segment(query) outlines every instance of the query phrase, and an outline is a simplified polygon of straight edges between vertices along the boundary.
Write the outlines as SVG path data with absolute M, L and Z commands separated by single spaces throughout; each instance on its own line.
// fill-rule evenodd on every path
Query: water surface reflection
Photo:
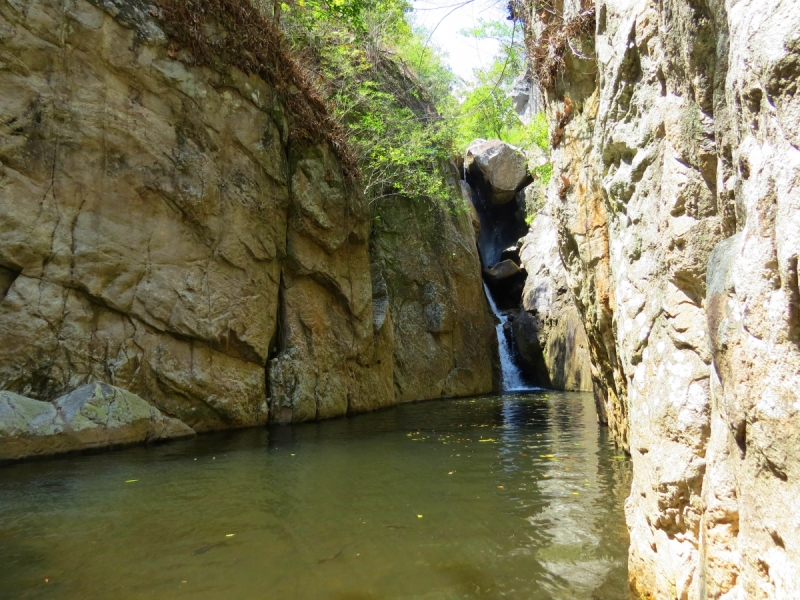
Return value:
M 622 507 L 629 485 L 629 464 L 619 457 L 596 424 L 592 399 L 588 394 L 544 392 L 523 395 L 426 402 L 336 421 L 210 435 L 167 445 L 0 467 L 0 598 L 157 598 L 386 599 L 524 598 L 621 600 L 626 597 L 626 535 Z

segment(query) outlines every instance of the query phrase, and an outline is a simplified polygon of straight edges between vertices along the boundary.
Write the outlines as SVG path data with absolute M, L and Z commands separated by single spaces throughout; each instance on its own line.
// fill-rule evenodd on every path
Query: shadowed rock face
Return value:
M 484 279 L 497 305 L 502 310 L 519 308 L 526 279 L 526 271 L 511 259 L 507 259 L 483 270 Z
M 380 223 L 376 224 L 372 236 L 372 252 L 375 268 L 384 282 L 391 320 L 388 326 L 393 333 L 394 387 L 397 401 L 402 402 L 416 399 L 472 395 L 491 392 L 494 388 L 493 364 L 497 342 L 491 314 L 484 294 L 471 212 L 462 204 L 446 208 L 432 202 L 401 197 L 390 197 L 379 202 Z
M 592 391 L 592 383 L 588 341 L 580 318 L 566 283 L 566 273 L 558 251 L 557 236 L 551 218 L 544 209 L 536 215 L 519 251 L 521 261 L 527 272 L 519 313 L 513 320 L 514 335 L 521 366 L 538 385 L 551 389 Z
M 658 3 L 611 1 L 597 2 L 596 60 L 581 60 L 568 52 L 566 73 L 548 93 L 548 118 L 552 124 L 564 117 L 566 95 L 574 105 L 562 138 L 552 154 L 554 177 L 547 195 L 570 288 L 585 326 L 592 355 L 593 379 L 614 436 L 633 456 L 634 478 L 626 513 L 631 535 L 630 572 L 633 589 L 646 598 L 790 598 L 800 596 L 800 528 L 796 519 L 800 506 L 800 350 L 798 346 L 797 258 L 800 253 L 800 117 L 797 89 L 800 79 L 800 4 L 783 2 L 672 0 Z
M 374 282 L 369 251 L 370 210 L 360 193 L 346 184 L 334 153 L 327 146 L 301 146 L 289 140 L 289 116 L 269 83 L 231 68 L 223 72 L 189 66 L 188 49 L 174 51 L 147 3 L 34 0 L 22 3 L 0 3 L 0 63 L 12 66 L 0 70 L 0 336 L 0 388 L 45 402 L 97 380 L 128 390 L 198 431 L 265 424 L 268 420 L 296 422 L 379 408 L 395 403 L 392 320 L 385 290 Z M 485 375 L 491 364 L 448 365 L 462 384 L 442 385 L 437 373 L 414 389 L 484 391 Z M 431 271 L 444 281 L 450 276 L 445 257 L 430 255 Z M 483 303 L 481 288 L 461 286 L 458 301 Z M 480 267 L 472 251 L 459 265 L 479 277 Z M 462 327 L 460 311 L 450 312 L 451 327 Z M 491 337 L 475 355 L 491 354 Z M 397 271 L 415 268 L 397 261 Z M 463 319 L 479 318 L 467 310 Z

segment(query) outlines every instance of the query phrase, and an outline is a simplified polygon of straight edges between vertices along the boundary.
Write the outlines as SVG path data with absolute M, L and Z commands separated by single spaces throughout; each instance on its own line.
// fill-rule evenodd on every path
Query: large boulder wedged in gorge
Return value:
M 526 271 L 511 259 L 507 259 L 483 270 L 484 281 L 491 292 L 496 304 L 499 309 L 515 309 L 519 306 L 526 279 Z
M 43 402 L 6 391 L 0 391 L 0 461 L 14 460 L 18 459 L 181 438 L 195 435 L 194 430 L 180 420 L 166 416 L 138 396 L 128 391 L 102 383 L 93 383 L 84 386 L 51 402 Z
M 505 204 L 512 200 L 517 192 L 530 180 L 527 167 L 527 159 L 520 149 L 499 140 L 485 140 L 479 139 L 472 142 L 467 149 L 465 163 L 470 179 L 475 181 L 484 188 L 493 204 L 500 205 Z

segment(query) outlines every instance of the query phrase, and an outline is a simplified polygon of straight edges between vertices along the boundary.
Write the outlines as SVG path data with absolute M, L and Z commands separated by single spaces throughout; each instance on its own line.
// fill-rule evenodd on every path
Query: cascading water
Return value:
M 509 319 L 499 311 L 490 291 L 484 282 L 484 290 L 491 309 L 500 322 L 496 327 L 496 331 L 497 337 L 502 379 L 501 386 L 502 391 L 525 391 L 537 389 L 526 384 L 523 379 L 520 371 L 514 361 L 511 346 L 504 332 L 504 326 Z

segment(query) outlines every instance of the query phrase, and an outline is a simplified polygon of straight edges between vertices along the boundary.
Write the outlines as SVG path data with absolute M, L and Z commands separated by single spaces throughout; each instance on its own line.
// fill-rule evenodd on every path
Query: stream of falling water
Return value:
M 501 387 L 503 392 L 528 391 L 532 391 L 540 388 L 533 387 L 525 383 L 520 370 L 513 360 L 513 355 L 511 346 L 504 331 L 504 327 L 508 320 L 508 318 L 500 312 L 493 298 L 490 290 L 484 282 L 484 290 L 488 301 L 492 311 L 499 321 L 496 330 L 502 378 Z

